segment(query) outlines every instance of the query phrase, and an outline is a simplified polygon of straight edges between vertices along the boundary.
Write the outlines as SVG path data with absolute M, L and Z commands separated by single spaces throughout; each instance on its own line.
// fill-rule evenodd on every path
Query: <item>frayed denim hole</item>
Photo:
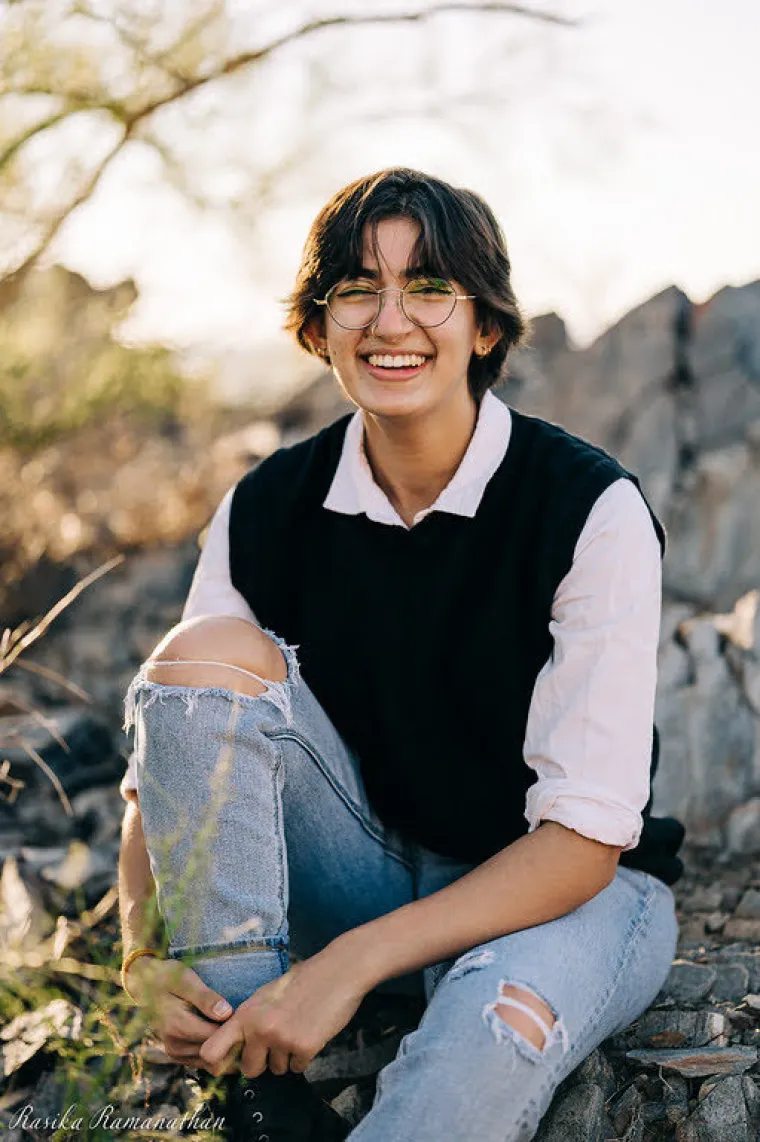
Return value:
M 269 701 L 282 713 L 288 727 L 293 725 L 291 694 L 301 681 L 301 673 L 297 654 L 298 644 L 291 645 L 271 630 L 262 630 L 282 651 L 286 666 L 286 680 L 280 681 L 263 679 L 267 688 L 259 695 L 243 695 L 228 687 L 180 687 L 165 683 L 150 682 L 147 678 L 147 668 L 152 664 L 148 661 L 143 663 L 130 683 L 125 696 L 123 729 L 126 734 L 135 725 L 138 692 L 148 693 L 144 709 L 161 698 L 161 692 L 169 692 L 182 698 L 186 703 L 188 716 L 194 713 L 201 693 L 237 694 L 242 697 Z
M 282 652 L 286 662 L 287 675 L 284 684 L 294 687 L 301 681 L 301 677 L 300 666 L 296 652 L 299 648 L 300 644 L 289 644 L 274 632 L 268 629 L 262 628 L 263 633 L 269 637 Z
M 569 1050 L 569 1037 L 563 1019 L 550 1003 L 531 986 L 519 981 L 501 979 L 499 983 L 496 998 L 485 1005 L 482 1011 L 482 1018 L 494 1037 L 497 1043 L 511 1042 L 519 1053 L 533 1063 L 546 1063 L 550 1057 L 563 1057 Z M 529 1041 L 524 1034 L 507 1021 L 503 1013 L 496 1010 L 500 1006 L 513 1006 L 505 1002 L 509 998 L 503 994 L 507 988 L 512 988 L 521 993 L 535 997 L 545 1004 L 551 1013 L 553 1024 L 544 1031 L 544 1042 L 540 1048 Z M 536 1026 L 541 1026 L 545 1021 L 540 1016 Z M 558 1053 L 555 1049 L 558 1045 L 562 1048 Z
M 478 948 L 468 952 L 455 961 L 454 965 L 448 972 L 444 978 L 449 982 L 453 982 L 471 973 L 482 969 L 495 961 L 495 953 L 489 948 Z

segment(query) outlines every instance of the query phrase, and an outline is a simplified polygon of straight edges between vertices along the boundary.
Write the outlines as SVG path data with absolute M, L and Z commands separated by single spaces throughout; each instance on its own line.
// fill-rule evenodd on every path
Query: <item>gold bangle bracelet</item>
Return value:
M 126 974 L 128 969 L 134 961 L 141 957 L 146 956 L 156 958 L 160 958 L 157 952 L 148 948 L 137 948 L 128 954 L 124 960 L 121 967 L 121 984 L 124 991 L 131 1000 L 136 1003 L 135 997 L 130 992 L 127 986 L 126 979 Z

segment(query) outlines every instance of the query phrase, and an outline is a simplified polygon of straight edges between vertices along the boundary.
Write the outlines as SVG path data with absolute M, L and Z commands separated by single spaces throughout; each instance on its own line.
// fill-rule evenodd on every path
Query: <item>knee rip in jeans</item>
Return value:
M 161 702 L 170 696 L 180 698 L 185 704 L 187 718 L 195 712 L 200 696 L 204 693 L 214 693 L 233 699 L 243 692 L 232 686 L 204 686 L 173 685 L 167 681 L 151 682 L 147 677 L 148 667 L 172 665 L 172 660 L 149 660 L 143 663 L 129 686 L 125 700 L 124 731 L 128 732 L 135 720 L 137 693 L 140 686 L 148 686 L 148 692 L 144 694 L 143 709 L 147 709 L 156 702 Z M 285 659 L 288 675 L 284 681 L 269 680 L 230 663 L 220 662 L 205 662 L 201 660 L 173 660 L 177 665 L 211 665 L 231 672 L 249 675 L 262 685 L 261 693 L 245 696 L 268 701 L 282 713 L 288 725 L 292 724 L 292 714 L 291 695 L 293 686 L 301 676 L 295 647 L 287 645 L 266 629 L 263 633 L 270 637 L 280 649 Z
M 541 1059 L 559 1042 L 562 1046 L 562 1054 L 568 1049 L 568 1037 L 564 1022 L 540 996 L 523 984 L 502 979 L 499 983 L 498 997 L 484 1006 L 483 1017 L 498 1043 L 510 1038 L 524 1056 L 535 1061 Z
M 545 1000 L 526 984 L 502 978 L 499 982 L 497 997 L 483 1007 L 482 1017 L 497 1042 L 512 1041 L 519 1052 L 532 1061 L 539 1061 L 559 1043 L 564 1055 L 569 1045 L 567 1032 L 564 1022 Z M 476 949 L 462 957 L 451 970 L 448 978 L 453 980 L 483 968 L 496 961 L 492 949 Z

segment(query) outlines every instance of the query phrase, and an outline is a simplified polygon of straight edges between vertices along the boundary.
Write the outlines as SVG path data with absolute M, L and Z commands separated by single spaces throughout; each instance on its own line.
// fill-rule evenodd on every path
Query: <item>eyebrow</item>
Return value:
M 422 266 L 407 267 L 400 275 L 408 280 L 421 276 L 428 277 L 441 278 L 441 275 L 432 273 L 430 270 Z M 361 266 L 356 275 L 358 277 L 365 277 L 371 280 L 376 281 L 381 278 L 381 274 L 379 270 Z

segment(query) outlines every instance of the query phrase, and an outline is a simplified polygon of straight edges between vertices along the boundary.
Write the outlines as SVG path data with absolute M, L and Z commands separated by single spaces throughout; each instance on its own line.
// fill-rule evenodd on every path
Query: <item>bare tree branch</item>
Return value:
M 519 4 L 485 0 L 467 3 L 460 0 L 445 0 L 435 7 L 402 13 L 360 14 L 321 18 L 305 23 L 256 50 L 239 54 L 202 73 L 187 78 L 164 62 L 192 35 L 205 27 L 211 16 L 206 12 L 193 22 L 170 48 L 154 57 L 145 57 L 150 65 L 158 65 L 175 85 L 175 89 L 156 96 L 133 108 L 94 90 L 78 88 L 54 90 L 54 85 L 41 82 L 13 84 L 0 88 L 0 99 L 5 95 L 43 95 L 66 99 L 68 109 L 31 129 L 27 136 L 14 141 L 0 157 L 0 170 L 28 139 L 74 113 L 84 110 L 105 111 L 124 128 L 122 136 L 71 200 L 49 221 L 34 248 L 19 265 L 0 279 L 0 284 L 13 287 L 47 250 L 65 222 L 74 211 L 90 199 L 107 168 L 145 121 L 162 108 L 167 107 L 212 82 L 235 74 L 268 58 L 288 45 L 331 29 L 386 24 L 420 23 L 443 13 L 465 13 L 510 15 L 546 24 L 568 28 L 579 26 L 579 21 Z M 144 53 L 142 41 L 117 22 L 111 22 L 117 35 L 135 52 Z M 104 19 L 82 1 L 77 7 L 78 13 L 100 21 Z M 154 135 L 147 142 L 159 152 L 161 147 Z M 169 167 L 166 152 L 161 156 Z
M 127 128 L 118 142 L 98 165 L 95 170 L 73 198 L 49 221 L 35 247 L 17 267 L 4 278 L 0 278 L 0 283 L 4 284 L 10 281 L 20 282 L 46 251 L 70 215 L 80 206 L 89 200 L 111 162 L 123 148 L 131 133 L 131 128 Z
M 539 11 L 518 4 L 493 2 L 463 3 L 458 0 L 450 0 L 433 8 L 415 12 L 384 14 L 366 14 L 330 17 L 311 21 L 285 34 L 263 47 L 250 52 L 242 53 L 224 62 L 219 68 L 188 81 L 176 92 L 147 104 L 135 114 L 135 119 L 141 119 L 168 104 L 182 98 L 197 88 L 215 80 L 231 75 L 270 56 L 290 44 L 331 28 L 367 25 L 423 22 L 436 15 L 453 12 L 492 13 L 515 15 L 554 25 L 566 27 L 578 27 L 580 22 L 573 19 Z

